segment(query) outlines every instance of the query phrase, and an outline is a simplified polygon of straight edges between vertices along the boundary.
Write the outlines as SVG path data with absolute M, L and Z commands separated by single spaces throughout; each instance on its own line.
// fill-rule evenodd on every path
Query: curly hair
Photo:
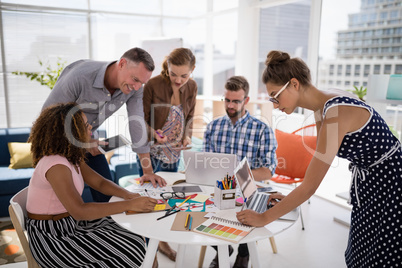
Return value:
M 194 68 L 194 67 L 196 63 L 196 59 L 194 55 L 190 49 L 186 48 L 175 48 L 169 55 L 165 57 L 165 59 L 162 64 L 162 69 L 161 74 L 163 78 L 164 78 L 166 82 L 170 83 L 168 67 L 169 64 L 175 65 L 177 66 L 188 65 L 190 69 Z
M 285 52 L 272 50 L 268 54 L 265 63 L 266 67 L 262 75 L 262 81 L 265 85 L 269 82 L 276 84 L 285 84 L 293 78 L 297 78 L 302 85 L 307 85 L 311 84 L 311 76 L 310 71 L 307 65 L 304 61 L 299 58 L 291 58 L 289 54 Z
M 90 138 L 87 134 L 87 127 L 82 116 L 82 112 L 76 103 L 65 103 L 63 104 L 57 104 L 50 106 L 43 110 L 35 122 L 34 122 L 28 142 L 32 143 L 31 149 L 33 160 L 33 164 L 34 168 L 42 157 L 52 155 L 59 155 L 64 157 L 75 166 L 85 159 L 85 155 L 86 149 L 83 147 L 88 143 Z

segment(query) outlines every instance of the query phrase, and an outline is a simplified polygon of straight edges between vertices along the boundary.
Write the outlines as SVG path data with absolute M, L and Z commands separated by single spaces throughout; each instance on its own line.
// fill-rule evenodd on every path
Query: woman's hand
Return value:
M 182 146 L 185 147 L 189 146 L 190 144 L 191 146 L 192 141 L 191 143 L 191 138 L 188 136 L 187 136 L 183 139 L 182 144 Z
M 138 212 L 149 212 L 153 211 L 154 208 L 157 203 L 157 200 L 149 197 L 145 197 L 141 196 L 133 199 L 130 199 L 130 206 L 131 206 L 130 210 Z
M 168 141 L 167 136 L 163 135 L 163 131 L 159 129 L 157 130 L 155 130 L 154 136 L 155 138 L 159 144 L 163 144 L 167 142 Z
M 141 197 L 141 195 L 137 193 L 128 192 L 123 198 L 125 199 L 123 200 L 129 200 L 134 199 L 140 197 Z
M 268 201 L 268 205 L 269 204 L 273 206 L 280 202 L 280 200 L 281 200 L 286 196 L 280 193 L 273 193 L 275 194 L 270 194 Z
M 264 215 L 256 212 L 252 210 L 248 209 L 236 213 L 236 216 L 240 223 L 251 226 L 260 227 L 265 226 L 266 224 L 264 219 Z

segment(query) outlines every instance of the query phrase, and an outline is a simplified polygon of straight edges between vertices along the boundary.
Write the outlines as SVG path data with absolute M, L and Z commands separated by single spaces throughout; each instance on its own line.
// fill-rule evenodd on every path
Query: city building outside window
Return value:
M 384 64 L 384 74 L 391 74 L 391 70 L 392 66 L 390 64 L 386 64 L 385 66 Z

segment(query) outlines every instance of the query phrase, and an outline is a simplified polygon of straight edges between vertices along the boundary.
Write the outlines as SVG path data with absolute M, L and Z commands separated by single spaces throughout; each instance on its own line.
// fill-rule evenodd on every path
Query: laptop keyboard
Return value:
M 266 211 L 268 206 L 267 201 L 268 203 L 269 195 L 267 194 L 258 194 L 254 195 L 249 208 L 259 213 L 262 213 Z

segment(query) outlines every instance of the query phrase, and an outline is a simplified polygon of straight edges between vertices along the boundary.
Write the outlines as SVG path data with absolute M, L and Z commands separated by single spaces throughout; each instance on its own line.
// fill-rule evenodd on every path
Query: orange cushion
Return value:
M 312 158 L 316 148 L 316 144 L 317 136 L 303 136 L 284 132 L 277 129 L 276 128 L 275 133 L 278 145 L 276 152 L 278 163 L 275 173 L 281 175 L 287 176 L 293 178 L 304 178 L 306 170 Z

